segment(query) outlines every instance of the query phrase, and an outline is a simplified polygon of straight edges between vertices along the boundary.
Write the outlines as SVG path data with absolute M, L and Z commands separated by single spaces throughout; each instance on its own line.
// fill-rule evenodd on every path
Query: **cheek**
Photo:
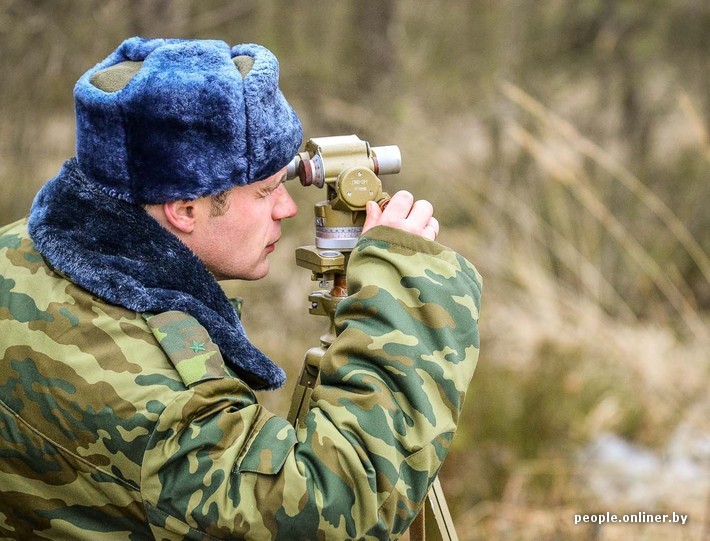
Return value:
M 223 251 L 242 253 L 246 253 L 252 250 L 254 245 L 258 243 L 257 240 L 261 233 L 258 229 L 258 224 L 247 215 L 230 220 L 228 225 L 223 229 L 222 248 Z
M 272 221 L 267 208 L 254 208 L 256 205 L 249 208 L 233 205 L 213 233 L 219 238 L 213 239 L 222 253 L 231 252 L 246 255 L 256 250 L 263 249 L 265 240 L 269 235 Z

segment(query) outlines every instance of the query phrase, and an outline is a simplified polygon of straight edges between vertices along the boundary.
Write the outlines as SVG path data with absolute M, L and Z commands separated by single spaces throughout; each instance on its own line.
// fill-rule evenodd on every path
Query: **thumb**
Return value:
M 368 230 L 377 225 L 379 219 L 382 214 L 382 211 L 379 206 L 375 201 L 368 201 L 366 207 L 366 218 L 363 227 L 362 233 L 364 233 Z

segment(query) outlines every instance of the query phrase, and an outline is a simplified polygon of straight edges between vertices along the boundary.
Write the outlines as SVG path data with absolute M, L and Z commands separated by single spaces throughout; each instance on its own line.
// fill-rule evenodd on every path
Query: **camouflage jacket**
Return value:
M 259 405 L 251 388 L 224 364 L 220 349 L 194 317 L 176 310 L 151 315 L 104 301 L 48 266 L 28 235 L 25 220 L 0 229 L 0 537 L 18 539 L 396 539 L 406 530 L 446 456 L 478 356 L 479 275 L 468 261 L 440 244 L 381 226 L 370 231 L 355 247 L 348 270 L 349 297 L 338 305 L 337 338 L 321 364 L 321 382 L 312 396 L 310 411 L 295 428 Z

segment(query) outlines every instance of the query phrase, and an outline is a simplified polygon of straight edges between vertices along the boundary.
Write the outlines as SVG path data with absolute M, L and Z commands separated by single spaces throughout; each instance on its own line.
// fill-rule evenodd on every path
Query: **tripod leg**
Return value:
M 425 528 L 425 516 L 426 514 L 423 508 L 417 515 L 414 519 L 410 525 L 408 530 L 409 536 L 409 541 L 424 541 L 426 537 Z
M 425 539 L 429 541 L 458 541 L 458 537 L 455 530 L 454 525 L 438 476 L 431 487 L 425 500 L 423 508 L 415 519 L 410 527 L 410 541 L 424 541 Z
M 312 348 L 306 353 L 300 376 L 296 383 L 294 390 L 290 409 L 287 418 L 290 423 L 295 426 L 297 421 L 303 417 L 308 412 L 310 399 L 318 380 L 320 369 L 320 363 L 325 351 L 322 347 Z

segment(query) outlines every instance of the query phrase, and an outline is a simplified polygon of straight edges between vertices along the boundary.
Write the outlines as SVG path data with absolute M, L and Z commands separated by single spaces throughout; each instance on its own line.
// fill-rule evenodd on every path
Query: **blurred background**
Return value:
M 129 36 L 205 38 L 265 44 L 280 58 L 282 90 L 301 116 L 306 137 L 355 133 L 375 146 L 397 144 L 403 153 L 402 174 L 383 178 L 387 191 L 405 188 L 434 203 L 442 228 L 439 239 L 474 262 L 484 278 L 480 361 L 466 401 L 463 420 L 441 477 L 461 540 L 660 539 L 710 539 L 710 402 L 708 386 L 710 331 L 710 3 L 704 0 L 468 0 L 429 2 L 409 0 L 357 0 L 290 2 L 283 0 L 73 0 L 0 0 L 0 224 L 25 216 L 38 189 L 74 154 L 73 85 L 80 76 Z M 298 216 L 287 223 L 268 278 L 256 283 L 226 283 L 225 288 L 246 298 L 244 324 L 252 340 L 285 368 L 290 378 L 283 392 L 262 393 L 261 401 L 285 415 L 304 351 L 317 343 L 326 321 L 308 315 L 307 294 L 318 286 L 294 262 L 295 247 L 313 242 L 312 205 L 325 194 L 293 183 L 289 189 L 301 208 Z M 686 526 L 663 524 L 574 525 L 574 514 L 610 513 L 688 513 Z

